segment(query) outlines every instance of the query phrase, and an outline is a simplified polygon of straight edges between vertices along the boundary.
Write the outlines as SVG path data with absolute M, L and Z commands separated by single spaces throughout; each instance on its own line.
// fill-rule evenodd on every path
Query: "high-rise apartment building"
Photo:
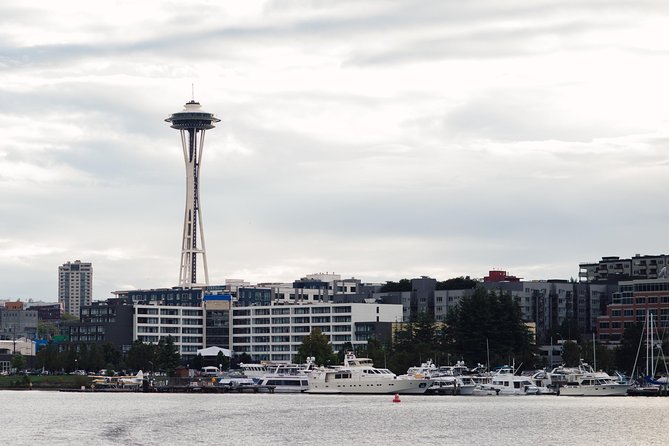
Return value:
M 82 263 L 79 259 L 74 262 L 68 262 L 59 267 L 58 284 L 58 298 L 63 307 L 63 311 L 72 315 L 79 316 L 81 307 L 92 303 L 92 263 Z

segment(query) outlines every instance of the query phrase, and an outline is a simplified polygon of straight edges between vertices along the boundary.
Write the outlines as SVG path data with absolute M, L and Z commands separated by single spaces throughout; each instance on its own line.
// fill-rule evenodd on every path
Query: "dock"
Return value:
M 167 385 L 155 387 L 154 391 L 161 393 L 274 393 L 275 386 L 263 385 L 255 385 L 225 386 L 183 386 Z

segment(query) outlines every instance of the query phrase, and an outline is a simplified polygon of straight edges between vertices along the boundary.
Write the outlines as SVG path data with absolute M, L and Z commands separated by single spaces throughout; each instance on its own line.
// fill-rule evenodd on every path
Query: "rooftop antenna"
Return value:
M 196 102 L 194 100 L 194 83 L 191 84 L 192 90 L 192 102 Z

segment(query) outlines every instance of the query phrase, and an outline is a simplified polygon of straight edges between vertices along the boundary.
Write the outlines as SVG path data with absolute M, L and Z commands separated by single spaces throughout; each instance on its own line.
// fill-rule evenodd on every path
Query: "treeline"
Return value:
M 181 357 L 171 337 L 162 339 L 156 344 L 146 344 L 136 340 L 125 355 L 111 344 L 107 343 L 102 345 L 81 343 L 77 344 L 70 343 L 62 344 L 57 344 L 50 342 L 39 350 L 36 355 L 37 367 L 52 372 L 60 371 L 71 372 L 75 370 L 83 370 L 96 373 L 103 369 L 110 371 L 136 371 L 140 370 L 162 372 L 171 375 L 181 363 Z
M 481 364 L 493 366 L 515 362 L 517 366 L 521 364 L 528 368 L 534 368 L 539 364 L 533 337 L 522 319 L 522 313 L 518 305 L 509 294 L 500 294 L 477 287 L 471 296 L 463 297 L 442 323 L 437 323 L 427 314 L 421 314 L 396 333 L 390 351 L 378 350 L 378 346 L 373 346 L 368 353 L 376 356 L 374 360 L 378 362 L 383 354 L 386 365 L 397 373 L 405 373 L 408 368 L 430 359 L 438 365 L 452 364 L 458 361 L 464 361 L 469 368 Z
M 430 359 L 437 365 L 453 364 L 457 361 L 464 361 L 469 368 L 482 364 L 491 367 L 515 363 L 516 367 L 529 370 L 547 367 L 547 359 L 538 354 L 535 338 L 523 320 L 520 307 L 510 294 L 490 291 L 478 286 L 471 296 L 463 297 L 442 323 L 436 322 L 424 312 L 396 332 L 392 344 L 384 345 L 374 339 L 369 341 L 366 348 L 356 351 L 358 355 L 371 358 L 377 366 L 384 366 L 399 374 Z M 619 346 L 612 348 L 580 337 L 575 320 L 565 320 L 560 326 L 551 331 L 544 341 L 562 345 L 562 363 L 567 366 L 577 366 L 581 360 L 593 365 L 595 358 L 598 369 L 631 373 L 635 363 L 645 364 L 643 353 L 637 357 L 643 332 L 642 323 L 626 329 Z M 669 351 L 669 342 L 664 341 L 663 351 Z
M 438 290 L 455 290 L 472 289 L 476 287 L 478 283 L 476 280 L 472 279 L 468 276 L 464 277 L 458 277 L 442 281 L 437 281 L 435 289 Z M 399 282 L 390 281 L 386 282 L 380 289 L 380 292 L 401 292 L 412 291 L 411 280 L 406 278 L 398 281 Z
M 365 347 L 356 351 L 356 355 L 371 358 L 377 367 L 386 367 L 398 374 L 406 373 L 409 367 L 419 365 L 431 358 L 436 365 L 447 365 L 462 360 L 470 367 L 490 362 L 491 366 L 511 363 L 515 360 L 517 366 L 523 364 L 525 368 L 534 368 L 541 364 L 535 352 L 534 338 L 522 319 L 522 313 L 517 303 L 507 294 L 497 294 L 478 287 L 471 296 L 463 297 L 455 309 L 448 314 L 446 322 L 438 323 L 429 315 L 422 313 L 395 333 L 393 343 L 384 346 L 378 339 L 370 339 Z M 331 349 L 327 337 L 315 330 L 304 341 L 295 360 L 302 361 L 308 356 L 314 356 L 318 365 L 341 364 L 344 352 L 340 350 L 338 359 Z M 350 343 L 342 349 L 354 350 Z

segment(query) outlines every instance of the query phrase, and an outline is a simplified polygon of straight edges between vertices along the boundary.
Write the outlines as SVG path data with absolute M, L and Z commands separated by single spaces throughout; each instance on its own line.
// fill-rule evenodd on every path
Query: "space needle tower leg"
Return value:
M 186 170 L 186 205 L 185 209 L 179 279 L 179 285 L 185 288 L 209 285 L 209 282 L 199 192 L 199 174 L 204 144 L 205 131 L 214 128 L 214 123 L 221 122 L 213 114 L 202 111 L 200 104 L 194 101 L 189 101 L 184 107 L 183 111 L 173 114 L 165 120 L 171 123 L 171 127 L 180 131 L 183 152 Z M 198 282 L 198 259 L 201 255 L 204 274 L 204 282 Z

